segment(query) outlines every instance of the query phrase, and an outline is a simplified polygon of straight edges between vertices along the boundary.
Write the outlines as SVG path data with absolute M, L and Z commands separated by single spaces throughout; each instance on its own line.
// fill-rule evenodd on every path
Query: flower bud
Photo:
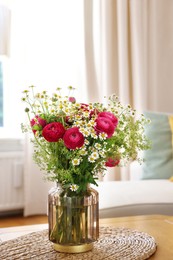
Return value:
M 25 112 L 29 113 L 28 112 L 30 111 L 29 108 L 25 108 Z
M 69 97 L 69 102 L 74 103 L 76 103 L 76 101 L 75 97 Z

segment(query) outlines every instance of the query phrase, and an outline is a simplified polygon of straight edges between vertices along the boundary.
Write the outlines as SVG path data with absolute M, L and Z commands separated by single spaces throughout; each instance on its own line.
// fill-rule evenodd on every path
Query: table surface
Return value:
M 144 232 L 154 237 L 157 244 L 157 248 L 156 253 L 149 259 L 164 260 L 173 260 L 173 216 L 159 215 L 146 215 L 144 216 L 136 216 L 116 218 L 104 219 L 100 219 L 100 226 L 104 226 L 123 227 L 129 228 Z M 33 225 L 4 228 L 0 228 L 0 242 L 5 241 L 16 238 L 22 235 L 25 235 L 29 233 L 38 231 L 49 228 L 47 224 L 40 224 L 38 225 Z

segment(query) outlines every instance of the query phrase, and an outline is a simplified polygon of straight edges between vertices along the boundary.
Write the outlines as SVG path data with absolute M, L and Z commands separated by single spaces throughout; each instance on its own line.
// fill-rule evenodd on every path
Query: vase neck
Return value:
M 60 189 L 64 189 L 62 187 L 62 184 L 58 182 L 56 182 L 56 188 Z M 86 191 L 87 190 L 91 188 L 91 184 L 89 182 L 86 187 Z

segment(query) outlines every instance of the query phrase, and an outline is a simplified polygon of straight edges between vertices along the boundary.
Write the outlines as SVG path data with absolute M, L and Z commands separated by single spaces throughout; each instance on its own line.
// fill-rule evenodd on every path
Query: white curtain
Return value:
M 24 183 L 24 195 L 25 193 L 24 201 L 25 205 L 24 210 L 24 214 L 25 216 L 32 215 L 43 214 L 47 214 L 48 208 L 47 209 L 48 201 L 48 192 L 49 190 L 54 184 L 43 179 L 43 171 L 42 173 L 34 162 L 33 164 L 33 160 L 32 156 L 33 152 L 33 147 L 30 142 L 29 140 L 29 136 L 26 136 L 25 145 L 25 149 L 24 170 L 25 174 Z
M 173 77 L 172 69 L 173 65 L 173 0 L 94 0 L 34 1 L 20 1 L 20 9 L 13 3 L 13 20 L 17 31 L 12 35 L 13 40 L 12 47 L 16 75 L 12 78 L 21 86 L 26 86 L 30 84 L 34 84 L 51 90 L 55 87 L 72 85 L 78 88 L 77 98 L 82 101 L 101 101 L 104 96 L 108 96 L 113 93 L 117 93 L 123 103 L 129 103 L 139 111 L 150 110 L 169 112 L 173 111 L 172 103 L 173 87 L 172 89 Z M 32 161 L 32 150 L 27 141 L 26 154 L 25 174 L 26 194 L 25 198 L 26 204 L 25 215 L 46 213 L 45 195 L 50 187 L 42 179 L 39 171 Z M 112 169 L 103 180 L 128 179 L 128 167 L 119 172 Z M 38 205 L 32 202 L 40 195 Z M 35 187 L 39 187 L 39 191 Z
M 30 85 L 35 85 L 38 92 L 47 89 L 51 94 L 58 87 L 62 87 L 62 93 L 66 95 L 67 87 L 71 85 L 76 88 L 75 95 L 77 99 L 85 103 L 87 98 L 87 92 L 84 88 L 84 67 L 83 62 L 84 58 L 83 39 L 83 1 L 77 0 L 73 1 L 69 0 L 60 1 L 62 0 L 29 0 L 23 1 L 17 0 L 11 4 L 12 21 L 11 42 L 11 85 L 13 89 L 15 98 L 11 102 L 15 108 L 15 113 L 13 120 L 17 121 L 19 126 L 25 120 L 24 113 L 25 108 L 21 101 L 22 91 Z M 25 216 L 36 214 L 47 214 L 47 203 L 48 191 L 54 184 L 43 179 L 43 174 L 35 164 L 32 157 L 33 148 L 27 135 L 25 140 L 24 161 L 24 199 L 25 203 L 24 212 Z M 16 114 L 20 115 L 16 120 Z
M 7 57 L 10 53 L 9 54 L 10 42 L 10 34 L 11 20 L 11 16 L 10 9 L 8 7 L 1 4 L 0 5 L 0 55 L 7 55 Z

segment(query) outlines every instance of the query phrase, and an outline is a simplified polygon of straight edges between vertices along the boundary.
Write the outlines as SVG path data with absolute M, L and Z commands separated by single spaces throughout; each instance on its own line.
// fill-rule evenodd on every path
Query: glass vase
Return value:
M 98 192 L 94 189 L 88 186 L 86 192 L 81 194 L 77 194 L 71 191 L 67 192 L 63 190 L 60 184 L 56 184 L 58 185 L 49 191 L 48 199 L 49 207 L 48 213 L 49 231 L 49 240 L 54 243 L 54 248 L 56 251 L 70 253 L 77 253 L 89 251 L 93 248 L 93 242 L 97 240 L 99 236 L 99 211 Z

